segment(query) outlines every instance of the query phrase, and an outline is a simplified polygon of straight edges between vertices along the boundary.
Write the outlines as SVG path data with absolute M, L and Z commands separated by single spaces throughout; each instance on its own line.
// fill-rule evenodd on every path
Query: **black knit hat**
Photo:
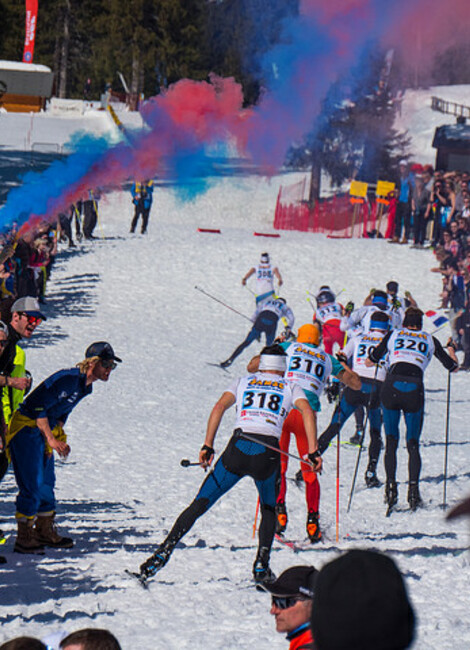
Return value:
M 414 637 L 415 618 L 401 574 L 393 560 L 381 553 L 363 550 L 352 550 L 324 566 L 317 576 L 311 623 L 313 636 L 318 650 L 401 650 L 409 647 Z
M 275 581 L 271 582 L 267 582 L 262 584 L 263 589 L 275 596 L 284 597 L 289 597 L 302 596 L 308 599 L 312 599 L 314 592 L 314 581 L 318 572 L 313 566 L 307 565 L 298 565 L 290 568 L 281 573 Z

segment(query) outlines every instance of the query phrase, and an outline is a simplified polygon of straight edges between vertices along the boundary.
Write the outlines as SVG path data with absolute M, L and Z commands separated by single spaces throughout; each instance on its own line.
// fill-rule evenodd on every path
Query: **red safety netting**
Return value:
M 275 209 L 274 228 L 286 230 L 294 230 L 306 232 L 319 232 L 324 233 L 331 237 L 368 237 L 368 233 L 377 232 L 384 237 L 390 237 L 393 230 L 393 224 L 395 216 L 395 199 L 385 200 L 380 199 L 371 203 L 367 200 L 357 199 L 348 195 L 336 195 L 330 198 L 317 201 L 312 209 L 306 199 L 306 179 L 300 182 L 280 188 Z

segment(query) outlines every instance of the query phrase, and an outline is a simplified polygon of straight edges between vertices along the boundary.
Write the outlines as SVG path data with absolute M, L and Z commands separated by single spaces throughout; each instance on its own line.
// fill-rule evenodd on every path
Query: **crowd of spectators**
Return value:
M 448 311 L 452 337 L 457 349 L 465 352 L 461 370 L 470 370 L 470 173 L 457 171 L 435 171 L 431 165 L 413 165 L 409 166 L 403 159 L 399 166 L 400 171 L 397 186 L 397 196 L 393 242 L 405 244 L 412 242 L 412 247 L 416 249 L 432 248 L 438 264 L 430 270 L 442 275 L 442 289 L 440 295 L 440 308 Z

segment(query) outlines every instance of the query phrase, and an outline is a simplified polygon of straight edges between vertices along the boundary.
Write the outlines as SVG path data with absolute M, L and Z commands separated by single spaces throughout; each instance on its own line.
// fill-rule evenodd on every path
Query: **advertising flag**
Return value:
M 26 21 L 25 38 L 23 58 L 23 62 L 28 63 L 32 63 L 33 61 L 35 39 L 37 22 L 38 4 L 38 0 L 26 0 Z

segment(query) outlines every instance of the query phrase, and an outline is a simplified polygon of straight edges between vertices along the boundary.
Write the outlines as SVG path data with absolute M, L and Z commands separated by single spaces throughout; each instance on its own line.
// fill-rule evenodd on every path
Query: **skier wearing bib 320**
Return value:
M 419 441 L 423 425 L 424 409 L 424 394 L 423 373 L 434 355 L 448 371 L 453 371 L 459 367 L 453 348 L 449 346 L 450 355 L 446 353 L 438 340 L 430 334 L 422 330 L 423 311 L 411 306 L 406 310 L 402 328 L 389 332 L 378 346 L 369 350 L 369 358 L 366 362 L 368 366 L 378 363 L 388 352 L 389 356 L 389 369 L 381 393 L 386 443 L 385 459 L 386 481 L 385 497 L 390 511 L 397 502 L 398 494 L 396 479 L 396 458 L 399 436 L 399 423 L 401 411 L 403 411 L 406 425 L 406 438 L 409 457 L 409 477 L 408 500 L 411 510 L 416 510 L 422 503 L 419 491 L 419 481 L 421 466 L 421 459 L 419 449 Z
M 320 411 L 320 397 L 331 373 L 345 384 L 356 389 L 360 388 L 360 381 L 357 375 L 319 347 L 320 340 L 319 331 L 315 325 L 307 323 L 299 328 L 296 343 L 285 342 L 280 344 L 287 352 L 287 363 L 286 378 L 302 388 L 314 413 L 316 426 L 316 413 Z M 317 475 L 308 463 L 301 462 L 302 477 L 305 483 L 305 493 L 308 511 L 306 529 L 310 540 L 313 544 L 321 539 L 319 520 L 320 487 Z M 301 413 L 295 406 L 289 414 L 283 426 L 279 449 L 288 453 L 291 434 L 295 436 L 299 456 L 305 459 L 308 449 L 308 441 Z M 279 493 L 276 505 L 276 515 L 277 519 L 276 532 L 283 533 L 287 525 L 287 512 L 285 503 L 287 487 L 286 478 L 288 463 L 288 456 L 283 454 L 281 458 L 281 480 Z
M 302 414 L 308 440 L 308 458 L 316 471 L 320 471 L 322 463 L 318 452 L 313 412 L 302 389 L 284 378 L 286 367 L 286 354 L 279 345 L 263 348 L 261 353 L 258 372 L 236 380 L 222 395 L 212 410 L 208 422 L 205 440 L 199 455 L 199 462 L 204 469 L 211 465 L 215 452 L 213 446 L 216 434 L 225 411 L 235 404 L 237 415 L 234 432 L 226 448 L 203 483 L 193 502 L 181 513 L 166 538 L 152 555 L 140 567 L 140 578 L 142 582 L 159 571 L 168 561 L 173 550 L 178 542 L 191 528 L 198 518 L 202 515 L 224 494 L 233 487 L 245 476 L 251 476 L 255 482 L 260 497 L 261 515 L 258 550 L 253 567 L 253 575 L 256 582 L 273 579 L 273 575 L 269 567 L 270 552 L 275 532 L 275 508 L 280 467 L 279 440 L 284 420 L 294 404 Z

